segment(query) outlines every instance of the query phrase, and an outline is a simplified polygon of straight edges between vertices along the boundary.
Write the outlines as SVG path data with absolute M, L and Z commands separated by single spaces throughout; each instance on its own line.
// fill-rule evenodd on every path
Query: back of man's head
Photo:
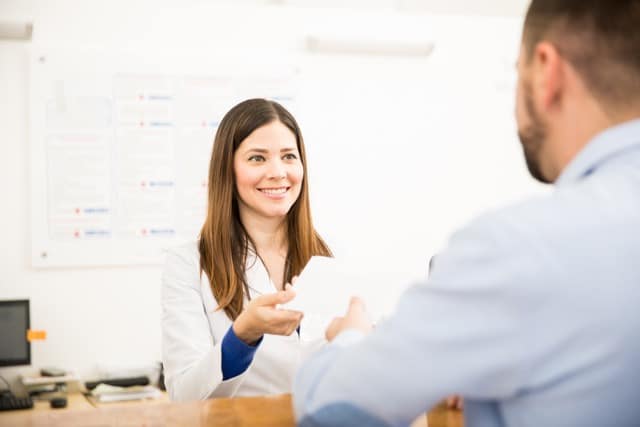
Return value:
M 621 112 L 640 108 L 640 0 L 532 0 L 526 16 L 523 37 L 526 59 L 530 59 L 538 42 L 545 40 L 555 45 L 558 51 L 576 70 L 595 99 L 612 112 Z

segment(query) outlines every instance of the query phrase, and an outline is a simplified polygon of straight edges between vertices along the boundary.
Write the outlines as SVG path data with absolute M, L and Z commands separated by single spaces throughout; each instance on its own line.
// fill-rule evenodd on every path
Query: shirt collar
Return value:
M 276 292 L 277 290 L 270 278 L 269 274 L 261 258 L 257 254 L 249 242 L 245 266 L 245 277 L 247 281 L 247 284 L 251 291 L 252 297 Z
M 593 172 L 598 166 L 619 153 L 631 148 L 640 148 L 640 119 L 635 119 L 607 129 L 594 137 L 573 159 L 564 170 L 556 181 L 557 186 L 565 185 L 573 182 Z

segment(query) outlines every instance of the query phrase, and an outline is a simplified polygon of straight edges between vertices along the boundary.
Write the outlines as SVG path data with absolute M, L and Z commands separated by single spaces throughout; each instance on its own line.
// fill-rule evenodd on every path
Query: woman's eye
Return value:
M 297 158 L 297 156 L 295 154 L 291 153 L 284 155 L 284 159 L 289 160 L 296 160 Z
M 264 156 L 260 155 L 253 155 L 248 159 L 249 161 L 258 162 L 263 161 L 265 160 Z

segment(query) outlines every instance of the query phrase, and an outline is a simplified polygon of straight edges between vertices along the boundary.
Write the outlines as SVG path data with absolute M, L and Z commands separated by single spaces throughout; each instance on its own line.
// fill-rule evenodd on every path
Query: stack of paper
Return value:
M 100 384 L 90 392 L 91 396 L 99 403 L 144 399 L 151 398 L 157 398 L 161 396 L 160 390 L 155 387 L 150 385 L 144 386 L 139 386 L 121 387 L 102 384 Z
M 70 372 L 65 375 L 61 376 L 21 376 L 21 380 L 22 384 L 26 387 L 45 385 L 49 384 L 64 383 L 74 382 L 79 379 L 72 373 Z
M 51 394 L 66 391 L 68 388 L 77 387 L 76 383 L 78 379 L 73 373 L 68 373 L 63 376 L 21 376 L 21 382 L 27 392 L 30 396 L 34 396 L 45 397 Z

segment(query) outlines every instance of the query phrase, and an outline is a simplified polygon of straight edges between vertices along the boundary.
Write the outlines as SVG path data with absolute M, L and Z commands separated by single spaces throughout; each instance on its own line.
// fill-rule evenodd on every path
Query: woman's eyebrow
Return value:
M 269 152 L 269 150 L 264 148 L 256 147 L 252 147 L 254 148 L 249 148 L 244 152 L 246 153 L 255 152 L 265 154 Z M 289 152 L 293 152 L 297 151 L 297 147 L 285 147 L 280 150 L 281 153 Z
M 250 148 L 246 150 L 245 153 L 253 152 L 264 153 L 268 153 L 268 150 L 264 148 Z

